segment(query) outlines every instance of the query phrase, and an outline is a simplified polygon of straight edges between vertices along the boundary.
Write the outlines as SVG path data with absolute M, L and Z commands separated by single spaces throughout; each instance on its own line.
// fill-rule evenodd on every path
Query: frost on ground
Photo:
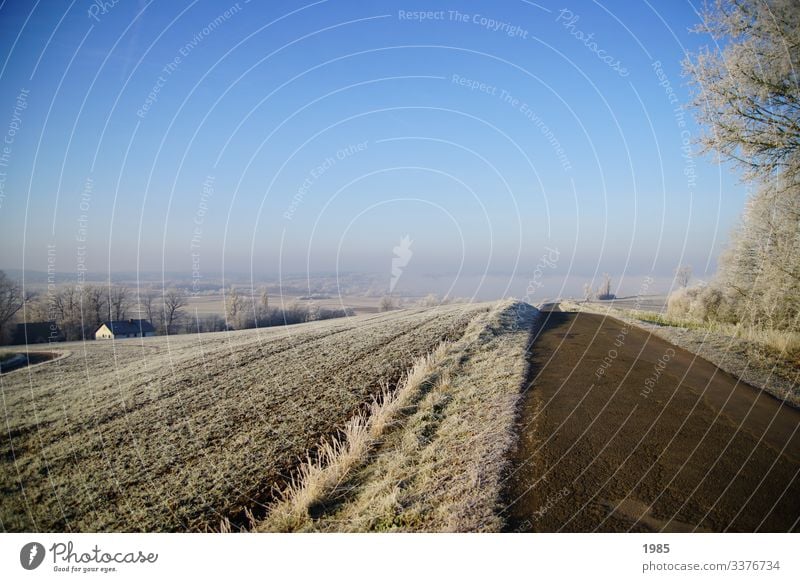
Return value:
M 256 531 L 499 531 L 503 525 L 500 515 L 501 481 L 514 441 L 515 414 L 526 372 L 527 352 L 538 310 L 521 302 L 504 302 L 472 321 L 462 338 L 444 344 L 414 365 L 396 392 L 373 406 L 368 415 L 355 420 L 341 441 L 327 443 L 328 455 L 308 462 L 281 500 L 272 507 L 265 520 L 252 524 Z
M 710 330 L 701 328 L 692 329 L 654 324 L 636 318 L 634 313 L 627 310 L 593 304 L 588 305 L 566 302 L 561 304 L 564 309 L 583 311 L 610 316 L 630 324 L 635 325 L 684 349 L 708 361 L 745 382 L 797 407 L 800 406 L 800 370 L 796 363 L 755 342 Z
M 219 528 L 220 522 L 247 523 L 251 512 L 256 515 L 296 470 L 301 458 L 324 438 L 333 436 L 387 384 L 392 388 L 414 361 L 444 341 L 459 341 L 472 320 L 488 311 L 488 305 L 453 305 L 435 308 L 406 310 L 281 328 L 183 336 L 61 344 L 71 355 L 58 361 L 0 376 L 0 394 L 6 426 L 0 435 L 0 528 L 9 531 L 194 531 Z

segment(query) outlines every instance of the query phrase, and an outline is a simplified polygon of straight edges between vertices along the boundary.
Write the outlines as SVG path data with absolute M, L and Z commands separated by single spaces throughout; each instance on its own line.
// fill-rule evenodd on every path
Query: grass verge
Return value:
M 798 332 L 766 330 L 728 324 L 706 323 L 669 317 L 655 312 L 649 312 L 568 301 L 561 301 L 561 307 L 566 310 L 581 311 L 614 317 L 622 321 L 636 325 L 710 362 L 755 388 L 762 390 L 791 405 L 800 408 L 800 338 Z
M 526 373 L 525 353 L 538 311 L 525 303 L 505 302 L 473 320 L 460 340 L 443 344 L 431 354 L 417 361 L 397 390 L 390 395 L 387 391 L 364 412 L 351 420 L 341 439 L 322 443 L 319 454 L 307 461 L 262 522 L 252 524 L 256 531 L 499 531 L 503 525 L 499 514 L 502 476 L 515 438 L 513 428 L 520 389 Z
M 639 320 L 663 326 L 703 330 L 755 343 L 779 356 L 787 357 L 791 361 L 800 362 L 800 332 L 785 331 L 714 322 L 699 322 L 692 320 L 670 317 L 659 313 L 643 311 L 631 311 L 630 315 Z

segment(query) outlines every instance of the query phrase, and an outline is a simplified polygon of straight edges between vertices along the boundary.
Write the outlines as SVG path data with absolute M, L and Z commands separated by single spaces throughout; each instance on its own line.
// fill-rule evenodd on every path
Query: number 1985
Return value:
M 665 554 L 670 552 L 670 548 L 668 543 L 662 544 L 655 544 L 651 543 L 649 544 L 643 544 L 643 548 L 645 553 L 653 554 L 654 553 L 663 553 Z

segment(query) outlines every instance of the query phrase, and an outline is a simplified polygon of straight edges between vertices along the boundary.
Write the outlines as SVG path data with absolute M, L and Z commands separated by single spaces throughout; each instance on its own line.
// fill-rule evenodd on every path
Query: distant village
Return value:
M 293 324 L 353 315 L 350 309 L 319 308 L 312 302 L 298 302 L 279 308 L 270 307 L 270 296 L 265 288 L 257 295 L 243 293 L 233 286 L 225 292 L 225 313 L 199 315 L 188 311 L 189 295 L 186 290 L 173 287 L 165 290 L 135 290 L 123 285 L 74 285 L 66 284 L 49 286 L 44 293 L 25 293 L 19 283 L 0 271 L 0 345 L 21 345 L 84 340 L 115 340 L 187 333 L 199 333 Z

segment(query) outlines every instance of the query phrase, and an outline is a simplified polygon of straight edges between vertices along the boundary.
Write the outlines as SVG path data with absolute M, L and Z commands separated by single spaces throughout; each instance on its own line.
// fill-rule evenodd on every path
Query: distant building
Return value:
M 29 322 L 17 324 L 13 334 L 12 341 L 13 344 L 30 344 L 54 342 L 60 342 L 65 340 L 65 337 L 55 321 L 46 321 L 42 322 Z
M 115 321 L 103 322 L 95 332 L 95 340 L 108 339 L 115 339 L 145 337 L 155 336 L 155 329 L 149 321 L 142 319 L 131 319 L 124 321 Z

